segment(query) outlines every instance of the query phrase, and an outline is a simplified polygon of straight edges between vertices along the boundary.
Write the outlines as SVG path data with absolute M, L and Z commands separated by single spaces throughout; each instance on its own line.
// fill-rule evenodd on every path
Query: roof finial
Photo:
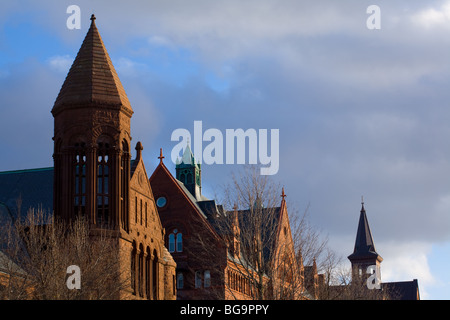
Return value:
M 162 159 L 166 158 L 163 156 L 162 148 L 160 148 L 160 156 L 157 158 L 160 159 L 160 163 L 164 162 L 163 161 Z
M 92 14 L 90 20 L 94 22 L 96 18 L 94 14 Z
M 361 204 L 364 205 L 364 199 L 362 195 L 361 198 Z
M 281 193 L 282 200 L 285 200 L 286 195 L 284 191 L 284 187 L 282 187 L 282 195 Z

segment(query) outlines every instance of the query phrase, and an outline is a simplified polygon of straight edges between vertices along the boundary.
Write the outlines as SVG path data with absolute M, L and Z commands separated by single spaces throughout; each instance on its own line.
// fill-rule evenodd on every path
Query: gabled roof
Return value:
M 170 172 L 165 165 L 162 160 L 164 158 L 161 153 L 160 162 L 152 174 L 149 180 L 151 185 L 153 190 L 154 188 L 153 184 L 156 178 L 158 172 L 162 172 L 166 177 L 172 184 L 183 196 L 186 200 L 191 206 L 196 214 L 203 219 L 208 223 L 205 224 L 215 237 L 219 238 L 219 236 L 215 229 L 208 219 L 208 215 L 211 214 L 209 211 L 204 211 L 202 207 L 202 202 L 205 201 L 207 202 L 212 201 L 202 196 L 202 199 L 196 199 L 189 191 L 182 182 L 176 179 Z
M 73 63 L 57 97 L 52 112 L 54 115 L 66 107 L 84 107 L 93 105 L 117 108 L 125 111 L 131 115 L 133 111 L 126 94 L 104 45 L 95 23 L 95 16 L 92 14 L 90 27 L 79 51 Z
M 373 239 L 369 225 L 366 213 L 364 206 L 364 203 L 362 203 L 356 238 L 355 242 L 354 251 L 348 258 L 350 260 L 369 258 L 374 257 L 382 260 L 376 251 Z

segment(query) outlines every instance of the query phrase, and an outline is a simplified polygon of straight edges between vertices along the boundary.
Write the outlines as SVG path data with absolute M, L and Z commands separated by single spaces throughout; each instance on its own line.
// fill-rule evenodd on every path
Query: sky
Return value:
M 134 110 L 131 122 L 132 144 L 142 141 L 147 173 L 151 174 L 158 163 L 159 149 L 163 147 L 166 165 L 174 172 L 174 165 L 170 160 L 170 152 L 178 142 L 170 140 L 172 133 L 179 128 L 188 129 L 194 141 L 194 121 L 202 121 L 203 132 L 212 127 L 225 135 L 227 129 L 279 130 L 279 170 L 272 178 L 284 186 L 291 209 L 302 211 L 307 207 L 311 223 L 328 236 L 330 246 L 345 258 L 353 251 L 362 195 L 377 251 L 384 259 L 381 265 L 381 281 L 408 281 L 418 278 L 421 299 L 450 299 L 450 289 L 450 112 L 450 1 L 387 0 L 319 1 L 284 0 L 212 1 L 201 0 L 135 1 L 7 1 L 0 2 L 0 171 L 53 166 L 53 129 L 52 106 L 89 27 L 91 14 L 95 13 L 97 26 Z M 211 199 L 241 165 L 224 164 L 202 165 L 203 193 Z M 72 4 L 80 8 L 80 29 L 67 28 L 73 12 L 66 9 Z M 366 12 L 371 4 L 379 7 L 379 28 L 368 28 L 373 12 Z

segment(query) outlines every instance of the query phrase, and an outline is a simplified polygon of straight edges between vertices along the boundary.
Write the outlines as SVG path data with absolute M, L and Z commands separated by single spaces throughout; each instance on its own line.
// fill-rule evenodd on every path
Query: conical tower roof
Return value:
M 369 258 L 373 257 L 381 258 L 376 251 L 373 239 L 369 225 L 366 213 L 364 206 L 364 202 L 362 202 L 362 207 L 360 212 L 360 216 L 358 226 L 356 238 L 355 242 L 354 251 L 348 258 L 349 260 Z
M 66 108 L 70 108 L 98 106 L 123 110 L 131 116 L 133 112 L 129 101 L 105 47 L 95 23 L 95 16 L 91 15 L 91 24 L 86 36 L 57 97 L 52 110 L 53 115 Z

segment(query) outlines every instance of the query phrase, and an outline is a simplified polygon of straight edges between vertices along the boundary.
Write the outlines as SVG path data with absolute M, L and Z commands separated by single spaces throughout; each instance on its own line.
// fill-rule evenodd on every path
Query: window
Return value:
M 196 271 L 195 274 L 195 288 L 201 288 L 202 286 L 202 280 L 201 273 L 200 271 Z
M 184 277 L 183 273 L 179 272 L 178 274 L 177 272 L 177 279 L 176 288 L 179 289 L 183 289 L 184 285 Z
M 136 245 L 137 244 L 133 243 L 133 247 L 131 253 L 131 275 L 130 279 L 131 281 L 131 285 L 132 293 L 135 294 L 136 294 L 136 253 L 137 253 L 136 249 Z
M 176 236 L 176 251 L 178 252 L 182 252 L 183 248 L 182 237 L 182 233 L 178 233 Z
M 75 143 L 75 157 L 74 161 L 75 171 L 74 202 L 74 206 L 75 214 L 83 215 L 85 214 L 86 198 L 86 162 L 85 143 Z
M 166 198 L 162 196 L 163 197 L 159 197 L 156 202 L 157 206 L 160 208 L 164 207 L 167 203 L 167 199 Z
M 159 264 L 158 257 L 156 250 L 156 248 L 153 252 L 152 274 L 152 281 L 153 287 L 152 296 L 153 300 L 157 300 L 158 299 L 159 281 L 159 273 L 158 268 Z
M 168 246 L 169 252 L 173 253 L 174 252 L 182 252 L 183 250 L 183 246 L 182 233 L 179 232 L 178 229 L 173 229 L 172 233 L 169 234 L 168 239 Z
M 109 143 L 98 143 L 97 158 L 97 223 L 100 225 L 107 225 L 109 222 L 109 150 Z
M 148 209 L 147 202 L 145 202 L 145 227 L 147 227 L 148 217 Z
M 172 232 L 169 236 L 169 252 L 171 252 L 171 253 L 175 251 L 175 236 Z
M 151 266 L 150 268 L 151 260 L 151 256 L 149 247 L 148 246 L 146 250 L 145 265 L 145 294 L 147 299 L 150 299 L 151 291 L 151 272 L 150 274 Z
M 209 270 L 205 270 L 204 275 L 204 287 L 207 288 L 211 286 L 211 277 L 210 272 Z
M 143 218 L 143 202 L 141 198 L 140 200 L 140 223 L 142 226 Z
M 135 199 L 135 223 L 137 223 L 137 218 L 138 220 L 137 216 L 138 208 L 138 200 L 136 196 Z
M 128 144 L 125 140 L 122 143 L 122 149 L 123 153 L 121 159 L 121 166 L 120 170 L 121 178 L 121 191 L 120 195 L 121 209 L 121 225 L 124 230 L 128 231 L 128 227 L 129 223 L 128 219 L 128 205 L 129 197 L 128 190 L 129 176 L 130 158 Z

